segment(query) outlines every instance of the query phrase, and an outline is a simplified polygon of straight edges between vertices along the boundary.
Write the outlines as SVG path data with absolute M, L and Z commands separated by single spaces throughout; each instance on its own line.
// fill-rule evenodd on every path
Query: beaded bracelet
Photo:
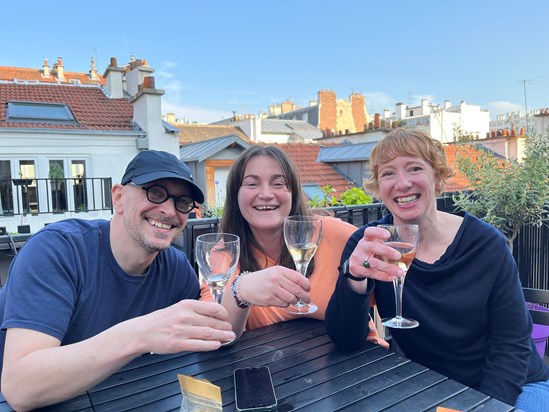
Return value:
M 241 277 L 246 275 L 250 273 L 252 273 L 248 271 L 243 271 L 245 272 L 242 272 L 236 277 L 231 286 L 232 293 L 236 303 L 239 308 L 243 308 L 244 309 L 249 307 L 251 305 L 246 301 L 244 300 L 239 297 L 239 291 L 238 282 Z

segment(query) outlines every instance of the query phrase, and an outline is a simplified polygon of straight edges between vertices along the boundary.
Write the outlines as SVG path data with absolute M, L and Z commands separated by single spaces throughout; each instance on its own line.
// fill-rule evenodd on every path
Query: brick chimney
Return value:
M 115 57 L 111 57 L 109 66 L 105 70 L 103 76 L 105 79 L 105 87 L 108 93 L 111 98 L 123 98 L 123 69 L 117 66 L 117 60 Z
M 143 82 L 145 77 L 150 76 L 155 70 L 151 68 L 145 63 L 147 62 L 140 59 L 130 61 L 129 71 L 126 75 L 126 90 L 130 96 L 135 96 L 139 91 L 139 87 Z
M 133 121 L 136 123 L 147 133 L 146 138 L 140 138 L 137 142 L 137 147 L 141 149 L 151 149 L 162 150 L 177 154 L 179 149 L 179 137 L 166 133 L 162 125 L 161 110 L 161 97 L 166 91 L 155 88 L 155 80 L 153 76 L 145 76 L 134 97 L 129 100 L 134 106 Z M 136 66 L 133 71 L 139 70 L 141 66 Z M 145 72 L 151 72 L 154 70 L 151 69 Z
M 379 129 L 381 125 L 380 116 L 380 114 L 379 113 L 375 113 L 374 118 L 374 129 Z
M 336 95 L 335 91 L 327 90 L 321 90 L 318 92 L 319 112 L 319 123 L 318 128 L 321 130 L 329 130 L 329 131 L 337 129 L 337 108 Z
M 64 72 L 64 68 L 61 57 L 59 57 L 57 61 L 57 63 L 55 63 L 51 73 L 55 75 L 58 81 L 62 81 L 65 80 Z
M 43 69 L 42 76 L 46 78 L 49 78 L 50 76 L 50 70 L 47 58 L 45 58 L 44 61 L 43 65 Z
M 355 128 L 356 132 L 360 132 L 364 131 L 367 120 L 367 116 L 365 104 L 365 98 L 362 94 L 358 93 L 352 93 L 351 98 L 351 110 Z
M 292 101 L 286 101 L 281 103 L 281 113 L 287 113 L 293 111 L 295 108 L 295 106 Z

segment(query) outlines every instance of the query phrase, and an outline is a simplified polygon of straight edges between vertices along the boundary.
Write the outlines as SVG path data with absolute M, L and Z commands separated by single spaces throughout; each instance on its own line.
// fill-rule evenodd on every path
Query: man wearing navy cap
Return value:
M 160 151 L 149 150 L 141 152 L 130 162 L 120 183 L 112 187 L 114 214 L 111 221 L 68 219 L 49 225 L 29 239 L 13 261 L 6 286 L 0 292 L 0 319 L 3 319 L 0 334 L 1 392 L 15 410 L 31 409 L 56 403 L 79 395 L 103 380 L 135 358 L 146 353 L 164 354 L 185 351 L 205 351 L 218 349 L 222 341 L 229 341 L 235 338 L 225 309 L 216 303 L 199 301 L 200 290 L 197 276 L 185 255 L 169 245 L 182 233 L 191 211 L 204 201 L 204 195 L 195 183 L 188 167 L 174 155 Z

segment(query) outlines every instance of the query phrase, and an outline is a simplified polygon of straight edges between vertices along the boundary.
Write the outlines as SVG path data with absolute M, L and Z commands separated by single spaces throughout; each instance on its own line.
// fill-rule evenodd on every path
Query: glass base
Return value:
M 233 340 L 221 342 L 221 347 L 225 346 L 230 345 L 235 342 L 236 339 L 233 339 Z
M 286 309 L 288 312 L 299 315 L 310 314 L 315 312 L 319 309 L 316 305 L 312 303 L 308 304 L 303 303 L 299 303 L 297 304 L 288 306 Z
M 384 326 L 392 328 L 403 329 L 410 329 L 419 326 L 419 322 L 415 320 L 401 317 L 395 317 L 393 318 L 383 318 L 381 322 Z

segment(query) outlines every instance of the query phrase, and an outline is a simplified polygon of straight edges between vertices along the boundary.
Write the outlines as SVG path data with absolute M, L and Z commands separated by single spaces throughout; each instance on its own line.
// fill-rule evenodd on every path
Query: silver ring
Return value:
M 369 258 L 371 257 L 367 257 L 362 263 L 362 266 L 367 269 L 369 269 L 371 266 L 369 262 Z

